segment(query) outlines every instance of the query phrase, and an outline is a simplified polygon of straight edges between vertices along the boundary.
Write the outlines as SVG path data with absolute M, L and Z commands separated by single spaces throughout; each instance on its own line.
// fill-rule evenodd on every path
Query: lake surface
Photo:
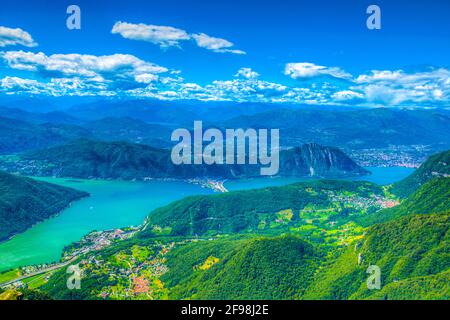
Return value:
M 367 176 L 359 177 L 350 179 L 350 180 L 367 181 L 382 185 L 391 184 L 404 178 L 413 173 L 415 169 L 402 167 L 366 167 L 372 174 Z M 297 182 L 310 180 L 313 178 L 288 178 L 276 177 L 272 178 L 269 177 L 265 178 L 259 178 L 231 181 L 227 181 L 224 186 L 230 191 L 260 188 L 274 186 L 279 186 Z
M 20 266 L 58 261 L 64 247 L 76 241 L 93 230 L 103 230 L 141 224 L 150 211 L 178 199 L 191 195 L 212 194 L 212 190 L 203 188 L 198 185 L 183 182 L 165 181 L 133 182 L 65 179 L 49 178 L 37 178 L 37 179 L 89 192 L 91 196 L 74 203 L 59 215 L 36 225 L 24 232 L 7 241 L 0 244 L 0 272 Z M 293 178 L 260 178 L 236 181 L 229 181 L 224 184 L 229 191 L 258 188 L 269 186 L 278 186 L 305 180 Z M 409 175 L 415 169 L 403 168 L 368 168 L 373 174 L 356 180 L 365 180 L 381 184 L 388 184 L 399 180 Z
M 212 194 L 213 190 L 203 188 L 197 185 L 181 182 L 152 181 L 146 182 L 135 182 L 111 181 L 38 178 L 40 180 L 89 192 L 91 196 L 75 202 L 59 215 L 36 225 L 6 242 L 0 243 L 0 271 L 2 271 L 20 266 L 58 261 L 62 251 L 65 246 L 78 240 L 89 232 L 96 230 L 105 230 L 142 224 L 146 216 L 154 209 L 186 196 L 197 194 Z

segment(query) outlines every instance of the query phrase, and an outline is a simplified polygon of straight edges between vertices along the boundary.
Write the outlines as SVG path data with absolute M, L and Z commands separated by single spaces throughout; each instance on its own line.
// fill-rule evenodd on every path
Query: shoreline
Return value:
M 24 230 L 22 231 L 16 232 L 9 236 L 5 238 L 1 238 L 0 241 L 0 245 L 7 242 L 12 240 L 16 237 L 32 228 L 37 225 L 55 217 L 59 216 L 62 212 L 69 208 L 72 204 L 86 198 L 90 197 L 90 194 L 87 194 L 71 201 L 63 208 L 56 213 L 49 216 L 39 221 L 37 221 L 32 224 Z

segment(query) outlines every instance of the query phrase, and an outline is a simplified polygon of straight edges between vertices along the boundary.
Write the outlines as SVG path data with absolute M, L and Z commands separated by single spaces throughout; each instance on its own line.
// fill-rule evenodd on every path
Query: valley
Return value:
M 28 265 L 38 265 L 38 269 L 47 268 L 47 263 L 58 262 L 64 249 L 64 260 L 93 250 L 94 246 L 98 249 L 105 247 L 102 239 L 107 238 L 108 231 L 97 234 L 94 241 L 83 241 L 77 249 L 71 248 L 71 244 L 78 241 L 93 230 L 116 230 L 130 225 L 139 226 L 150 211 L 182 196 L 204 194 L 212 194 L 214 190 L 202 188 L 197 182 L 191 183 L 163 181 L 131 182 L 68 179 L 56 178 L 38 178 L 38 179 L 56 184 L 75 188 L 89 192 L 90 197 L 78 202 L 58 216 L 42 223 L 4 243 L 0 243 L 1 271 Z M 291 230 L 308 235 L 316 234 L 319 238 L 326 233 L 331 241 L 344 242 L 352 237 L 358 236 L 361 231 L 355 225 L 347 224 L 337 231 L 327 231 L 314 223 L 302 227 L 290 226 Z M 224 186 L 234 191 L 258 188 L 265 186 L 281 186 L 303 180 L 292 178 L 259 178 L 230 181 L 226 181 Z M 395 176 L 390 168 L 368 168 L 375 173 L 366 177 L 378 183 L 393 183 L 385 178 Z M 324 208 L 321 214 L 319 210 L 319 216 L 312 215 L 305 209 L 303 218 L 312 220 L 316 218 L 325 217 L 329 214 Z M 354 205 L 358 207 L 379 206 L 381 205 L 354 198 Z M 406 176 L 412 171 L 398 168 L 397 180 Z M 283 226 L 281 222 L 274 221 L 272 227 Z M 339 203 L 347 200 L 336 198 Z M 151 228 L 153 232 L 159 229 Z M 283 213 L 279 213 L 282 220 Z M 321 221 L 319 225 L 326 225 Z M 161 232 L 165 232 L 161 227 Z

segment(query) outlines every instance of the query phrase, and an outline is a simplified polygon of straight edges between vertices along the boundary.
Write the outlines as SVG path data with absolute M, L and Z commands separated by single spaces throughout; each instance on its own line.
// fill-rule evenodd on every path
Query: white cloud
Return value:
M 8 51 L 0 53 L 0 56 L 11 68 L 20 70 L 33 71 L 44 77 L 78 77 L 88 79 L 92 81 L 101 82 L 128 81 L 129 82 L 147 83 L 157 79 L 157 75 L 168 71 L 168 69 L 149 62 L 144 61 L 132 55 L 126 54 L 117 54 L 101 56 L 78 54 L 56 54 L 48 56 L 41 52 L 37 53 L 18 51 Z
M 290 86 L 262 80 L 257 72 L 249 68 L 240 68 L 232 79 L 216 80 L 202 86 L 184 79 L 178 70 L 171 70 L 127 54 L 117 54 L 101 56 L 78 54 L 56 54 L 48 56 L 42 52 L 38 53 L 19 51 L 0 52 L 0 59 L 12 69 L 23 70 L 22 74 L 32 74 L 29 79 L 17 77 L 13 73 L 0 80 L 0 92 L 8 94 L 24 92 L 32 94 L 53 95 L 82 95 L 147 97 L 166 100 L 186 99 L 208 101 L 224 101 L 335 105 L 391 106 L 414 107 L 447 107 L 450 102 L 450 70 L 443 68 L 433 69 L 417 72 L 407 72 L 400 70 L 373 71 L 350 79 L 346 73 L 338 72 L 339 68 L 327 68 L 309 64 L 309 67 L 295 65 L 287 74 L 293 77 L 302 77 L 311 78 L 325 74 L 333 77 L 324 81 L 304 81 Z M 336 76 L 344 76 L 347 81 L 339 81 Z
M 38 45 L 33 39 L 31 35 L 27 32 L 19 28 L 11 28 L 0 26 L 0 47 L 11 46 L 16 45 L 20 45 L 28 47 L 34 47 Z
M 11 89 L 26 88 L 30 88 L 35 87 L 39 84 L 38 81 L 29 79 L 24 79 L 17 77 L 16 77 L 7 76 L 0 80 L 0 81 L 2 89 L 11 90 Z
M 146 41 L 158 45 L 163 48 L 174 46 L 179 46 L 180 41 L 188 40 L 191 38 L 187 31 L 169 26 L 164 26 L 148 25 L 140 23 L 141 24 L 135 24 L 123 22 L 118 22 L 114 24 L 111 32 L 114 34 L 119 34 L 126 39 Z
M 363 99 L 364 97 L 364 95 L 360 93 L 350 90 L 342 90 L 344 91 L 339 91 L 334 93 L 332 96 L 332 98 L 338 101 L 346 101 L 356 99 Z
M 350 79 L 352 76 L 348 73 L 337 67 L 328 67 L 322 66 L 307 62 L 302 62 L 298 63 L 290 63 L 286 64 L 284 71 L 285 75 L 289 76 L 294 79 L 305 78 L 311 78 L 321 76 L 330 76 L 336 78 L 346 79 Z
M 105 84 L 93 82 L 88 80 L 77 78 L 53 78 L 46 82 L 41 82 L 33 79 L 29 79 L 7 76 L 0 80 L 0 92 L 3 92 L 7 94 L 13 94 L 24 93 L 36 95 L 63 96 L 111 96 L 116 95 L 116 92 L 109 90 Z
M 259 73 L 258 73 L 254 71 L 250 68 L 246 68 L 244 67 L 240 69 L 239 69 L 237 73 L 236 72 L 235 77 L 243 77 L 247 79 L 255 79 L 259 77 Z
M 190 34 L 186 31 L 175 27 L 167 26 L 148 25 L 142 23 L 136 24 L 119 21 L 115 23 L 111 31 L 114 34 L 119 34 L 124 38 L 134 40 L 146 41 L 158 45 L 162 48 L 175 47 L 180 47 L 180 42 L 183 41 L 194 40 L 199 47 L 218 53 L 246 54 L 246 52 L 231 48 L 235 45 L 228 40 L 212 37 L 202 33 L 194 34 Z
M 247 53 L 241 50 L 231 49 L 234 45 L 233 43 L 227 40 L 210 36 L 203 33 L 198 34 L 193 34 L 192 37 L 196 42 L 198 46 L 212 51 L 214 52 L 223 53 L 245 54 Z
M 361 75 L 356 78 L 355 82 L 357 85 L 351 88 L 365 93 L 368 102 L 380 103 L 390 105 L 401 105 L 407 103 L 411 105 L 430 103 L 448 103 L 450 98 L 450 70 L 443 68 L 437 69 L 429 69 L 424 71 L 408 73 L 402 70 L 397 70 L 393 71 L 387 70 L 374 70 L 369 74 Z

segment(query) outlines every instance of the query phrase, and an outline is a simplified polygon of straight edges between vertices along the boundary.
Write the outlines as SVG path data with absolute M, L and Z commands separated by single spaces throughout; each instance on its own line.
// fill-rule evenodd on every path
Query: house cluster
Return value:
M 113 242 L 128 239 L 134 235 L 139 229 L 131 227 L 126 229 L 117 229 L 102 231 L 95 231 L 90 233 L 84 237 L 78 242 L 65 251 L 64 256 L 64 260 L 69 260 L 76 256 L 83 255 L 93 251 L 98 251 L 106 247 L 110 246 Z

